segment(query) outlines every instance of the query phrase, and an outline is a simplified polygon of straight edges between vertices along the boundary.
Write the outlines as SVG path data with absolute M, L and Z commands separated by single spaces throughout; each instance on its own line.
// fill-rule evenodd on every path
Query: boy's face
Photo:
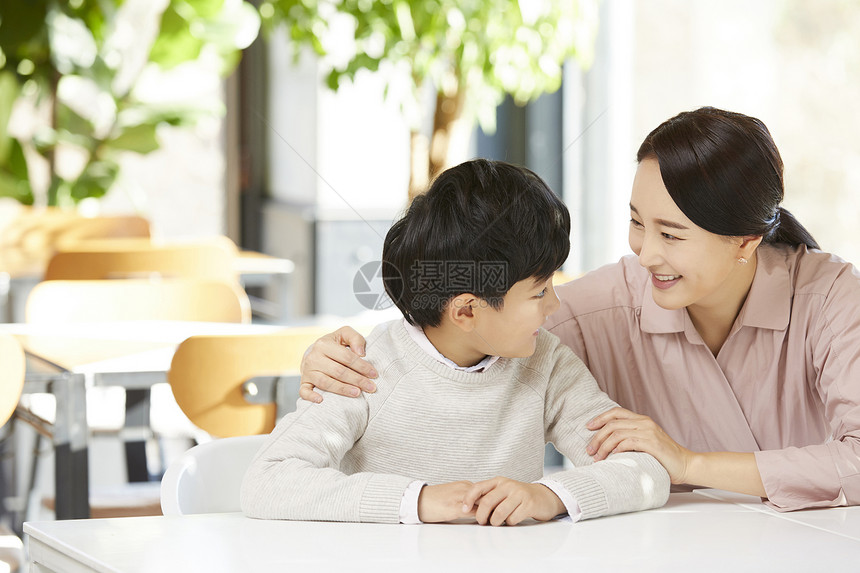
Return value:
M 508 357 L 522 357 L 531 356 L 535 350 L 538 330 L 548 316 L 558 309 L 560 304 L 552 285 L 552 280 L 538 281 L 530 278 L 514 284 L 505 296 L 503 308 L 497 310 L 489 306 L 482 307 L 474 332 L 478 341 L 476 344 L 484 354 Z

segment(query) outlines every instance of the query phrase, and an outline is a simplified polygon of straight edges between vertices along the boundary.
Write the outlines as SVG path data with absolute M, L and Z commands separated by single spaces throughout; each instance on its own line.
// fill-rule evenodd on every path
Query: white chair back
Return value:
M 266 434 L 216 439 L 193 447 L 184 453 L 167 468 L 161 483 L 161 505 L 164 516 L 207 513 L 240 512 L 240 490 L 242 479 L 253 458 L 267 438 Z

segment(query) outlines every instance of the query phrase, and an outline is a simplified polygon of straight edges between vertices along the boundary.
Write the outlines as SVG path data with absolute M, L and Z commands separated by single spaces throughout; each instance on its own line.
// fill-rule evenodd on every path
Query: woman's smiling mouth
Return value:
M 664 275 L 651 273 L 652 280 L 652 284 L 656 287 L 662 289 L 667 289 L 674 285 L 683 275 Z

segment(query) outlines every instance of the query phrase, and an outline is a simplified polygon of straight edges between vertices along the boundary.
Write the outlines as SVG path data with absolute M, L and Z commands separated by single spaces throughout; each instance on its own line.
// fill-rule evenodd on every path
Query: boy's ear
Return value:
M 451 299 L 446 309 L 446 314 L 453 324 L 465 332 L 470 332 L 475 328 L 476 310 L 480 298 L 470 293 L 463 293 Z

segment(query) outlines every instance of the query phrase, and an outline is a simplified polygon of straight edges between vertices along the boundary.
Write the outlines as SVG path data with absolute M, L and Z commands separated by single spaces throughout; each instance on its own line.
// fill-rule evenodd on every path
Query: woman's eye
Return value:
M 630 224 L 635 227 L 641 227 L 642 225 L 641 223 L 636 220 L 632 218 L 630 220 Z
M 679 240 L 678 237 L 676 237 L 670 234 L 666 233 L 661 233 L 661 234 L 665 239 L 670 240 Z

